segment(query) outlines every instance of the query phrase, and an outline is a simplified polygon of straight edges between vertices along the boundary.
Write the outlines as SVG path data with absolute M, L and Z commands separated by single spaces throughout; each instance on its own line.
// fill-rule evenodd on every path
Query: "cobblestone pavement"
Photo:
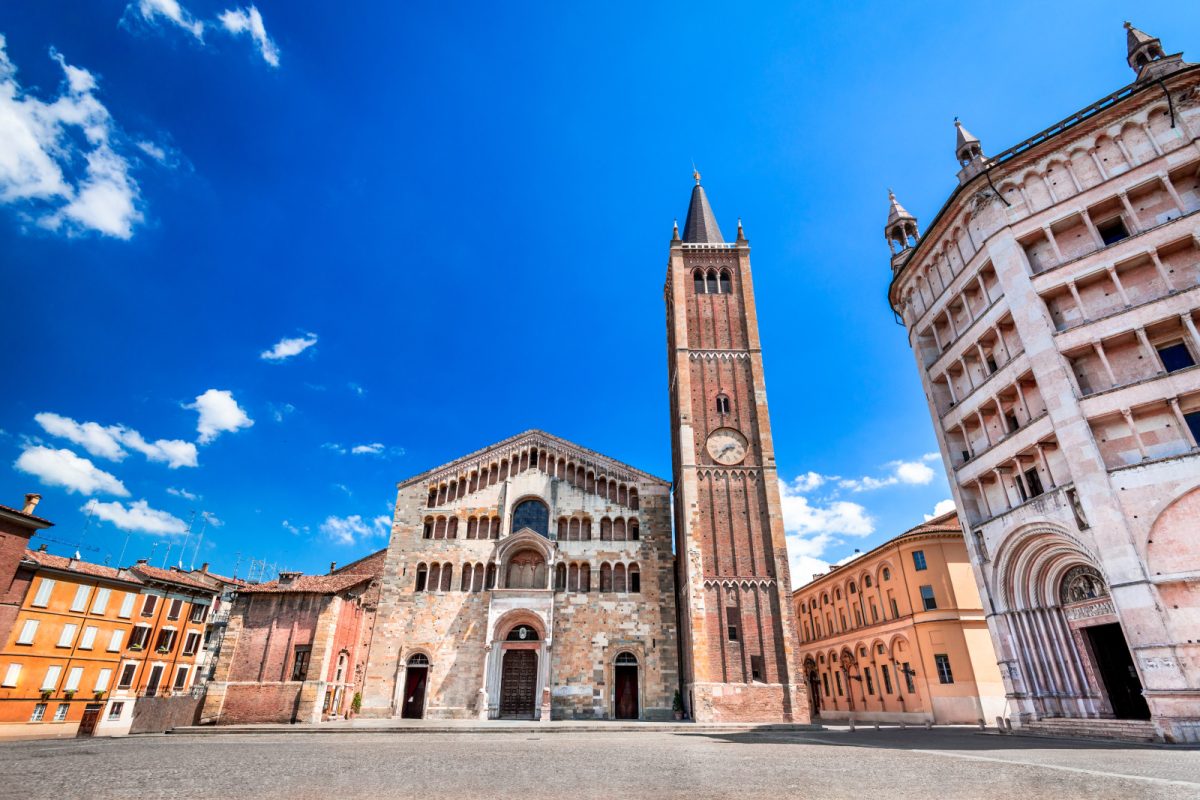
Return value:
M 842 730 L 789 733 L 562 733 L 418 734 L 354 733 L 169 736 L 0 743 L 0 798 L 71 800 L 75 798 L 223 798 L 352 799 L 397 798 L 554 798 L 772 798 L 778 800 L 861 798 L 956 800 L 1010 798 L 1099 799 L 1200 798 L 1200 750 L 985 735 L 967 730 Z

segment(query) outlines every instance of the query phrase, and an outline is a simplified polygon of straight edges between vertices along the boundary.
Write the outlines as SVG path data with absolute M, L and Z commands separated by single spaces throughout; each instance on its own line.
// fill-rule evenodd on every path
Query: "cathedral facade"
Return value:
M 399 485 L 392 537 L 381 576 L 381 594 L 364 685 L 362 711 L 365 716 L 462 719 L 670 719 L 678 678 L 674 573 L 668 483 L 639 470 L 540 431 L 529 431 L 410 479 Z

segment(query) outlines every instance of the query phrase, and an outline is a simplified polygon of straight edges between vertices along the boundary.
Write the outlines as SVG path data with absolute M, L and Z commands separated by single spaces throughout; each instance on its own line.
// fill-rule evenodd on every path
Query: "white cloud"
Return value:
M 788 487 L 791 491 L 804 493 L 816 490 L 825 484 L 830 478 L 815 472 L 810 471 L 795 478 Z
M 306 332 L 303 336 L 294 338 L 285 338 L 276 343 L 271 349 L 262 352 L 259 357 L 264 360 L 277 362 L 286 360 L 299 354 L 305 350 L 317 344 L 318 338 L 316 334 Z
M 224 522 L 209 511 L 202 511 L 201 515 L 208 525 L 212 527 L 224 527 Z
M 104 503 L 92 500 L 85 505 L 82 510 L 111 523 L 122 530 L 142 532 L 160 535 L 184 534 L 189 528 L 184 521 L 166 512 L 149 507 L 145 500 L 134 501 L 127 508 L 119 501 Z
M 197 39 L 203 39 L 204 24 L 190 15 L 177 0 L 140 0 L 127 6 L 126 13 L 138 13 L 144 21 L 154 26 L 162 19 L 190 33 Z
M 340 444 L 331 442 L 326 442 L 321 445 L 321 448 L 343 455 L 348 452 L 346 448 Z
M 929 521 L 935 518 L 956 510 L 956 505 L 953 499 L 946 499 L 938 502 L 935 506 L 932 514 L 924 514 L 924 520 Z
M 891 470 L 890 474 L 880 478 L 866 476 L 856 479 L 842 479 L 837 483 L 840 488 L 856 492 L 870 491 L 899 484 L 914 486 L 922 486 L 930 484 L 936 476 L 936 472 L 925 462 L 941 458 L 936 454 L 925 454 L 921 459 L 910 461 L 899 460 L 891 462 L 887 465 Z
M 55 449 L 38 445 L 26 448 L 13 465 L 19 471 L 36 476 L 46 485 L 63 487 L 69 492 L 78 492 L 85 495 L 101 493 L 126 497 L 129 493 L 120 480 L 111 474 L 96 467 L 90 460 L 80 457 L 66 449 Z
M 353 544 L 364 539 L 376 536 L 385 536 L 390 530 L 391 518 L 381 515 L 367 522 L 358 514 L 342 518 L 329 515 L 320 526 L 320 530 L 336 543 L 343 544 Z M 285 521 L 285 527 L 289 527 Z
M 367 454 L 376 455 L 380 454 L 384 451 L 385 447 L 382 443 L 375 442 L 377 443 L 364 444 L 355 446 L 349 451 L 353 454 Z
M 781 502 L 793 587 L 798 587 L 810 581 L 813 575 L 829 569 L 829 562 L 819 557 L 836 541 L 839 535 L 846 536 L 863 537 L 875 532 L 874 522 L 863 505 L 847 501 L 814 502 L 800 493 L 811 482 L 810 473 L 796 479 L 791 483 L 780 480 Z
M 167 157 L 167 153 L 165 149 L 152 142 L 143 140 L 136 142 L 136 146 L 146 154 L 159 163 L 166 163 Z
M 61 65 L 66 85 L 58 97 L 48 104 L 25 93 L 16 78 L 16 68 L 8 57 L 4 35 L 0 35 L 0 142 L 0 203 L 17 205 L 23 215 L 45 229 L 73 234 L 92 231 L 122 239 L 130 239 L 134 225 L 142 221 L 139 186 L 129 173 L 131 164 L 115 150 L 113 142 L 121 136 L 106 107 L 96 98 L 96 78 L 86 70 L 69 65 L 61 55 L 51 49 L 51 56 Z
M 291 523 L 287 520 L 282 520 L 282 527 L 293 535 L 299 535 L 303 532 L 306 533 L 310 530 L 308 526 L 297 526 Z
M 255 6 L 251 4 L 248 8 L 227 10 L 217 16 L 221 23 L 228 32 L 235 35 L 247 33 L 251 36 L 264 60 L 272 67 L 279 67 L 279 50 L 277 46 L 267 33 L 261 14 Z
M 346 387 L 352 392 L 361 397 L 365 395 L 365 389 L 360 384 L 353 382 L 349 382 Z
M 84 448 L 89 454 L 119 462 L 127 456 L 126 447 L 144 455 L 150 461 L 167 463 L 168 467 L 174 469 L 182 466 L 195 467 L 198 463 L 196 446 L 189 441 L 159 439 L 152 443 L 147 442 L 138 431 L 119 425 L 103 426 L 94 422 L 79 423 L 70 418 L 50 412 L 43 412 L 35 415 L 35 420 L 48 434 L 66 439 Z
M 222 432 L 234 432 L 242 428 L 248 428 L 254 424 L 243 409 L 237 404 L 230 391 L 210 389 L 197 397 L 193 404 L 184 404 L 184 408 L 198 411 L 199 416 L 197 430 L 200 435 L 199 440 L 200 444 L 206 444 L 212 441 Z
M 286 416 L 296 411 L 295 406 L 289 403 L 278 404 L 269 404 L 274 421 L 279 422 L 283 422 Z
M 186 490 L 172 487 L 166 489 L 166 492 L 171 495 L 190 501 L 195 501 L 201 498 L 200 496 Z

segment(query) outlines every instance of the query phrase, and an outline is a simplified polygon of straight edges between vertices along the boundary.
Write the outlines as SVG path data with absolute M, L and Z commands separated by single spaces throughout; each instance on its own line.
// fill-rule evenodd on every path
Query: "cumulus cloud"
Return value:
M 350 452 L 357 455 L 366 454 L 376 455 L 380 454 L 384 451 L 385 447 L 382 443 L 374 443 L 357 445 L 352 448 Z
M 271 66 L 278 68 L 280 61 L 278 47 L 266 32 L 264 23 L 261 14 L 255 6 L 251 4 L 248 8 L 226 10 L 218 16 L 219 21 L 228 32 L 234 35 L 249 34 L 255 43 L 263 59 Z
M 201 498 L 200 496 L 184 489 L 172 487 L 166 489 L 166 492 L 171 495 L 190 501 L 195 501 Z
M 838 487 L 855 492 L 871 491 L 894 485 L 922 486 L 930 484 L 936 476 L 935 471 L 928 464 L 941 458 L 937 453 L 929 453 L 916 460 L 909 461 L 899 460 L 887 463 L 887 467 L 891 470 L 890 474 L 880 477 L 865 476 L 857 479 L 842 479 L 838 481 Z
M 17 70 L 6 53 L 6 39 L 0 34 L 0 138 L 5 144 L 0 150 L 0 203 L 15 205 L 23 216 L 44 228 L 70 235 L 91 232 L 129 240 L 136 224 L 142 221 L 139 186 L 130 174 L 131 163 L 118 153 L 114 143 L 122 136 L 108 111 L 96 96 L 97 82 L 89 71 L 69 65 L 63 56 L 51 49 L 50 56 L 60 64 L 66 82 L 59 95 L 49 104 L 27 94 L 16 79 Z
M 166 512 L 151 508 L 145 500 L 134 501 L 127 507 L 118 501 L 104 503 L 92 500 L 85 505 L 82 510 L 110 523 L 123 530 L 149 533 L 157 535 L 172 535 L 185 533 L 189 528 L 184 521 Z
M 360 515 L 352 515 L 347 517 L 328 516 L 320 527 L 321 532 L 338 544 L 352 544 L 376 536 L 384 536 L 390 531 L 391 521 L 389 517 L 381 515 L 369 521 L 364 520 Z
M 838 536 L 864 537 L 875 531 L 874 521 L 862 505 L 844 500 L 813 501 L 802 494 L 813 481 L 808 473 L 790 482 L 780 481 L 781 504 L 788 548 L 790 568 L 794 588 L 811 581 L 813 575 L 829 569 L 830 563 L 821 557 L 829 547 L 839 541 Z
M 223 432 L 234 432 L 242 428 L 248 428 L 254 424 L 243 409 L 236 403 L 231 391 L 210 389 L 195 398 L 195 403 L 183 405 L 184 408 L 198 411 L 199 416 L 197 427 L 200 444 L 208 444 Z
M 296 411 L 295 406 L 289 403 L 277 404 L 271 403 L 269 405 L 274 422 L 283 422 L 286 416 Z
M 133 15 L 140 16 L 141 20 L 152 26 L 156 26 L 164 21 L 189 33 L 199 40 L 203 38 L 204 25 L 201 21 L 196 19 L 176 0 L 138 0 L 126 7 L 126 16 Z
M 936 503 L 932 514 L 924 514 L 924 520 L 929 521 L 935 518 L 956 510 L 956 503 L 951 499 L 946 499 Z
M 318 338 L 316 334 L 306 333 L 299 337 L 282 339 L 271 348 L 261 353 L 259 357 L 266 361 L 279 362 L 284 361 L 297 355 L 317 344 Z
M 37 445 L 26 448 L 14 463 L 14 467 L 19 471 L 36 476 L 44 484 L 50 486 L 61 486 L 71 493 L 78 492 L 85 495 L 108 494 L 124 497 L 130 494 L 119 479 L 95 466 L 91 461 L 65 449 L 55 449 Z
M 309 529 L 308 525 L 300 526 L 295 525 L 286 520 L 282 520 L 282 527 L 290 533 L 294 535 L 299 535 L 302 533 L 308 533 Z
M 171 470 L 183 466 L 196 467 L 198 462 L 196 445 L 189 441 L 159 439 L 152 443 L 146 441 L 139 432 L 121 425 L 103 426 L 95 422 L 80 423 L 68 417 L 49 412 L 43 412 L 35 415 L 35 420 L 48 434 L 66 439 L 84 448 L 89 454 L 115 461 L 122 461 L 128 454 L 126 448 L 140 453 L 152 462 L 165 462 Z

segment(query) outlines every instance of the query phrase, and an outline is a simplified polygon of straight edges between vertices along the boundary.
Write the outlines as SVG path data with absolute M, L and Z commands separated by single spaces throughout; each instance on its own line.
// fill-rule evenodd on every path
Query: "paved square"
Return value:
M 286 798 L 293 800 L 340 798 L 554 798 L 772 798 L 832 800 L 875 796 L 889 799 L 1089 798 L 1200 798 L 1200 750 L 995 736 L 963 729 L 866 731 L 859 729 L 796 733 L 594 733 L 412 734 L 358 733 L 168 736 L 8 743 L 0 746 L 0 798 L 63 800 L 70 798 Z

